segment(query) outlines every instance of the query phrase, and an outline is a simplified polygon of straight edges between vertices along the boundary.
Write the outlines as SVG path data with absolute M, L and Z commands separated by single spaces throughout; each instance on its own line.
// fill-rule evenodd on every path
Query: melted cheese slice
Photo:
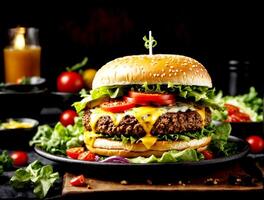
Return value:
M 206 122 L 205 121 L 205 116 L 206 118 L 205 114 L 206 116 L 205 112 L 205 108 L 204 107 L 201 109 L 196 109 L 196 110 L 201 117 L 202 119 L 202 124 L 204 128 Z
M 142 107 L 137 107 L 130 110 L 127 114 L 134 116 L 138 121 L 145 131 L 147 135 L 140 139 L 146 148 L 148 149 L 156 143 L 157 139 L 158 138 L 151 135 L 151 130 L 153 126 L 159 117 L 163 114 L 167 112 L 168 111 L 164 108 L 160 108 L 144 106 Z

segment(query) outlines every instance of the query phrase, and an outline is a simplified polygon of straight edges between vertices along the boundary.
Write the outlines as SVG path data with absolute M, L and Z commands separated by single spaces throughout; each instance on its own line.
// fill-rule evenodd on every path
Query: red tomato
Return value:
M 96 154 L 93 153 L 89 151 L 86 151 L 82 153 L 78 156 L 79 161 L 80 160 L 91 161 L 95 161 L 96 159 Z
M 248 114 L 240 112 L 233 114 L 237 116 L 235 117 L 237 117 L 243 122 L 250 122 L 251 120 Z
M 125 101 L 136 104 L 136 105 L 140 105 L 145 106 L 151 104 L 153 104 L 153 102 L 141 101 L 143 102 L 138 101 L 133 98 L 125 96 L 124 99 Z M 176 102 L 175 101 L 174 99 L 170 99 L 166 100 L 162 100 L 162 102 L 155 102 L 154 104 L 159 106 L 172 104 Z
M 78 116 L 78 114 L 73 110 L 66 110 L 62 112 L 60 116 L 60 119 L 59 119 L 62 125 L 63 124 L 65 127 L 69 125 L 74 125 L 74 118 Z
M 75 93 L 79 91 L 83 88 L 84 88 L 84 82 L 83 77 L 79 73 L 71 71 L 67 72 L 62 72 L 57 78 L 57 90 L 60 92 L 64 92 Z
M 135 104 L 144 105 L 148 104 L 165 105 L 171 104 L 175 103 L 175 96 L 170 94 L 166 94 L 150 93 L 145 93 L 130 91 L 129 93 L 129 97 L 132 98 Z
M 18 166 L 25 166 L 28 162 L 28 156 L 26 152 L 22 151 L 14 151 L 10 156 L 13 162 L 13 165 Z
M 259 153 L 263 151 L 264 149 L 264 141 L 261 137 L 256 135 L 253 135 L 248 137 L 247 136 L 246 141 L 249 143 L 250 147 L 250 151 L 253 153 Z
M 73 177 L 70 181 L 71 185 L 74 186 L 85 186 L 86 184 L 84 175 L 78 175 L 80 176 Z
M 84 147 L 72 147 L 74 148 L 67 149 L 66 152 L 67 156 L 74 159 L 77 159 L 80 154 L 84 152 Z
M 239 108 L 238 107 L 231 104 L 226 104 L 228 103 L 224 104 L 224 105 L 227 109 L 229 115 L 231 115 L 235 113 L 239 112 Z
M 205 150 L 201 152 L 203 155 L 205 159 L 205 160 L 209 160 L 213 159 L 213 153 L 212 152 L 208 150 Z
M 136 105 L 134 103 L 126 101 L 112 101 L 110 102 L 106 102 L 100 105 L 101 108 L 106 111 L 116 113 L 120 112 L 124 112 L 124 111 L 132 108 Z
M 229 115 L 227 121 L 230 122 L 250 122 L 251 120 L 249 116 L 250 115 L 248 115 L 244 113 L 239 112 L 235 113 L 231 115 Z

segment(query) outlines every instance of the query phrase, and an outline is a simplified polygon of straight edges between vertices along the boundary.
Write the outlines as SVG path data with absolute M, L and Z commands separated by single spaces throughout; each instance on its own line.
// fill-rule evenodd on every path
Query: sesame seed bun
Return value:
M 189 141 L 158 141 L 152 146 L 148 149 L 144 146 L 142 142 L 135 143 L 131 144 L 132 143 L 127 143 L 125 144 L 119 141 L 114 141 L 109 139 L 103 138 L 96 138 L 92 146 L 86 144 L 87 148 L 92 152 L 100 155 L 107 156 L 115 156 L 130 157 L 145 156 L 145 157 L 153 155 L 160 157 L 163 153 L 168 151 L 171 150 L 177 150 L 179 151 L 187 149 L 196 149 L 200 151 L 204 150 L 211 141 L 211 137 L 209 135 L 208 137 L 204 137 L 200 139 L 193 139 Z
M 170 82 L 177 85 L 190 85 L 212 87 L 212 83 L 211 78 L 204 66 L 193 58 L 188 57 L 180 55 L 158 54 L 154 55 L 136 55 L 119 58 L 109 62 L 99 69 L 94 78 L 92 86 L 93 89 L 103 86 L 123 85 L 142 84 L 146 82 L 149 84 L 167 84 Z

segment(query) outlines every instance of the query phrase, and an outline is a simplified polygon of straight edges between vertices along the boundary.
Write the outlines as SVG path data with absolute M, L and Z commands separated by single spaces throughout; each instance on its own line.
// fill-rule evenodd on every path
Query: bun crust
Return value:
M 124 85 L 139 84 L 143 84 L 146 82 L 149 84 L 166 84 L 169 82 L 179 85 L 190 85 L 212 87 L 212 83 L 211 78 L 206 69 L 201 63 L 192 58 L 180 55 L 160 54 L 154 55 L 136 55 L 119 58 L 109 62 L 99 69 L 94 78 L 92 86 L 93 89 L 103 86 Z
M 145 156 L 145 157 L 153 155 L 160 157 L 163 153 L 168 151 L 171 150 L 175 150 L 194 149 L 201 150 L 206 148 L 207 146 L 211 141 L 211 137 L 204 137 L 200 139 L 195 139 L 188 141 L 158 141 L 149 149 L 146 148 L 142 143 L 138 143 L 130 144 L 129 143 L 125 144 L 119 141 L 114 141 L 109 139 L 101 138 L 97 138 L 94 142 L 93 146 L 86 145 L 89 150 L 94 153 L 97 154 L 105 156 L 115 156 L 130 157 Z

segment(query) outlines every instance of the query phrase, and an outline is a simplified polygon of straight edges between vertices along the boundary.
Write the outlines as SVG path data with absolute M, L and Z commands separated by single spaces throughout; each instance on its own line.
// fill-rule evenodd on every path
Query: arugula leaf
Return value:
M 53 172 L 53 166 L 49 165 L 44 166 L 40 161 L 36 160 L 25 168 L 21 168 L 15 171 L 15 175 L 11 177 L 10 182 L 13 187 L 17 189 L 21 189 L 27 187 L 33 186 L 34 188 L 33 193 L 39 198 L 44 198 L 47 194 L 50 188 L 59 177 L 59 173 L 57 172 Z
M 82 120 L 81 117 L 75 118 L 76 120 L 74 126 L 70 125 L 66 127 L 65 127 L 59 122 L 55 125 L 54 129 L 52 128 L 48 125 L 43 125 L 38 127 L 38 131 L 37 132 L 30 142 L 30 146 L 34 145 L 41 148 L 42 149 L 53 154 L 61 154 L 65 155 L 68 148 L 82 146 L 83 144 L 83 136 L 84 128 L 82 124 Z

